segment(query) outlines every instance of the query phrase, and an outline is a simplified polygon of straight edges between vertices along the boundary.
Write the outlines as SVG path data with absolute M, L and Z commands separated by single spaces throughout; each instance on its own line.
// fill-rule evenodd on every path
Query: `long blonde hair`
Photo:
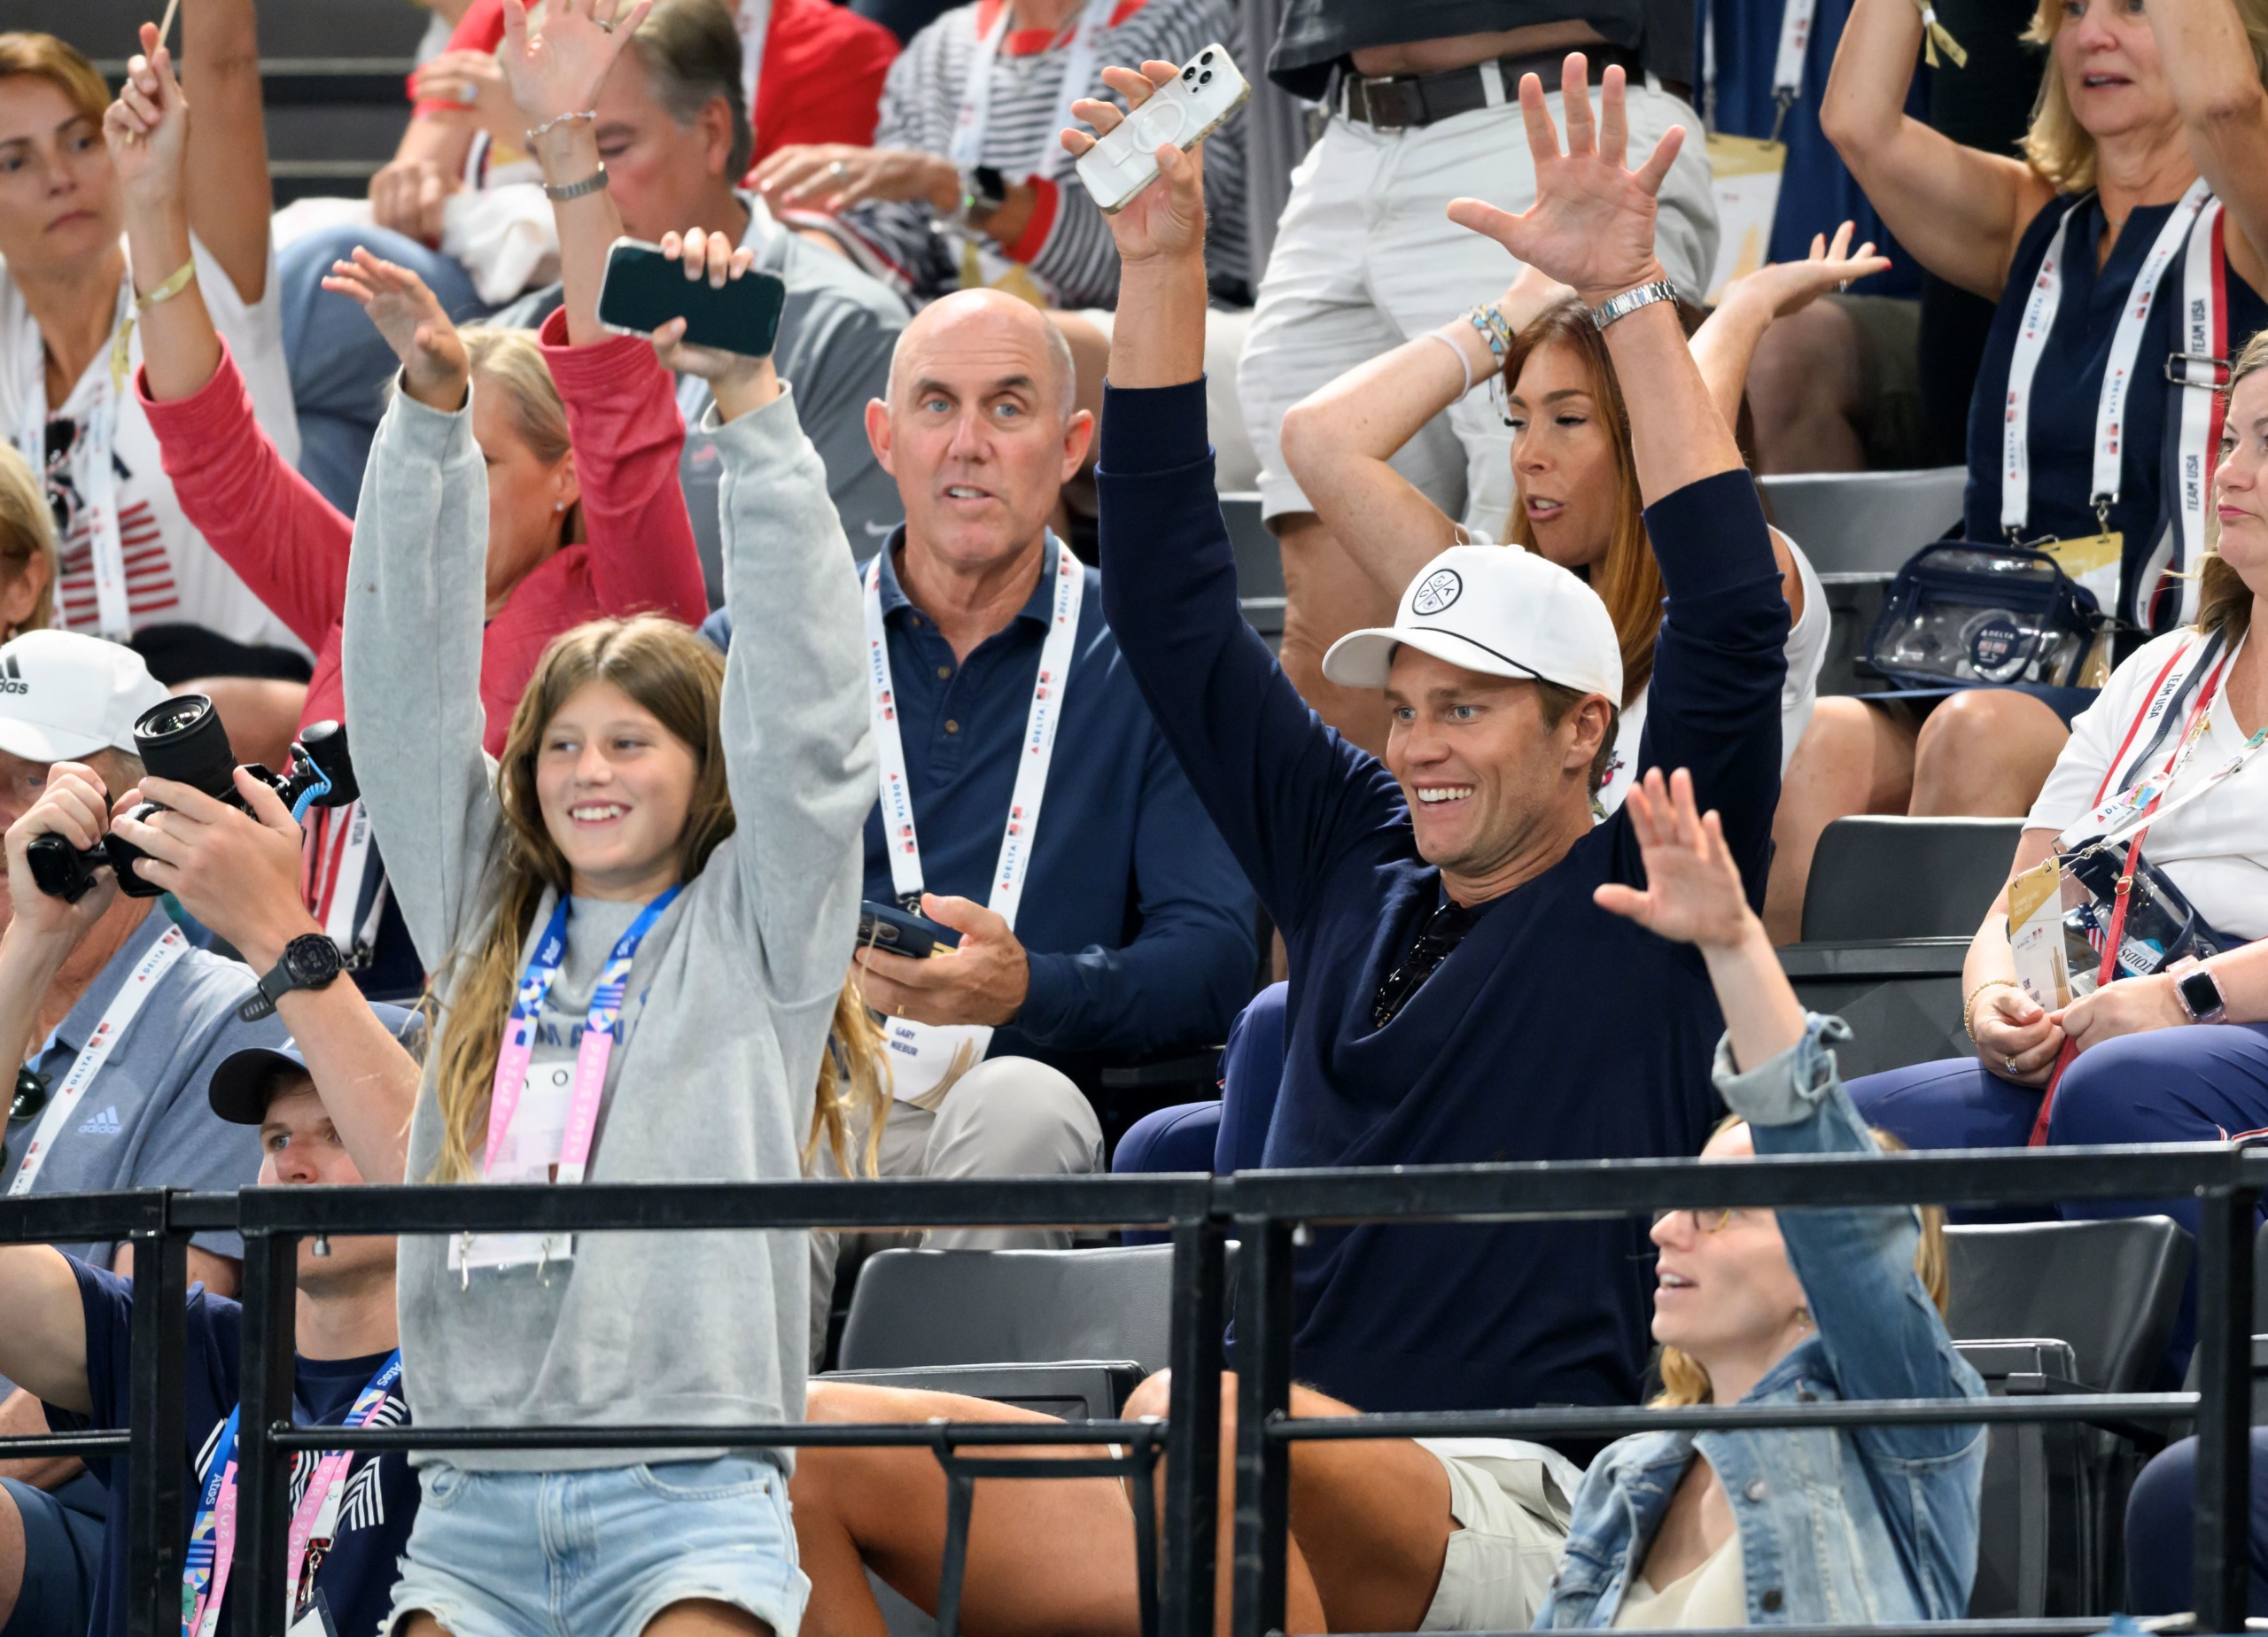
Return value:
M 478 1175 L 471 1156 L 485 1139 L 488 1100 L 506 1020 L 517 989 L 521 956 L 537 908 L 547 889 L 563 895 L 571 889 L 570 868 L 544 822 L 536 789 L 536 764 L 544 730 L 570 696 L 593 681 L 612 684 L 648 711 L 695 753 L 695 787 L 678 852 L 678 880 L 690 881 L 734 826 L 718 725 L 724 661 L 716 649 L 688 627 L 660 616 L 594 621 L 559 635 L 548 646 L 515 710 L 496 774 L 501 818 L 485 873 L 491 902 L 485 929 L 470 948 L 452 951 L 431 985 L 439 1027 L 438 1089 L 444 1132 L 431 1181 L 465 1181 Z
M 878 1175 L 880 1146 L 891 1098 L 882 1026 L 864 1002 L 863 987 L 855 973 L 847 977 L 836 1002 L 828 1040 L 819 1065 L 812 1121 L 801 1159 L 807 1174 L 824 1142 L 837 1171 L 845 1176 Z M 855 1168 L 850 1152 L 854 1133 L 858 1136 L 859 1151 Z
M 0 583 L 12 584 L 27 573 L 43 573 L 45 586 L 25 618 L 0 633 L 0 640 L 47 626 L 51 623 L 58 571 L 58 555 L 50 511 L 41 479 L 11 445 L 0 444 Z
M 476 324 L 460 331 L 475 379 L 501 390 L 514 431 L 545 466 L 555 465 L 572 451 L 571 431 L 563 401 L 533 331 Z M 563 518 L 562 542 L 571 543 L 583 540 L 584 513 L 579 498 Z
M 2202 635 L 2224 629 L 2231 649 L 2247 635 L 2254 594 L 2233 566 L 2219 555 L 2220 527 L 2217 507 L 2208 503 L 2206 509 L 2206 553 L 2199 565 L 2200 598 L 2196 625 Z M 2268 330 L 2253 335 L 2233 362 L 2226 393 L 2231 397 L 2239 383 L 2268 365 Z
M 1651 1401 L 1655 1408 L 1679 1408 L 1713 1402 L 1713 1389 L 1705 1367 L 1682 1349 L 1665 1344 L 1660 1350 L 1658 1367 L 1665 1390 Z M 1945 1213 L 1940 1206 L 1920 1206 L 1921 1233 L 1915 1261 L 1915 1271 L 1942 1318 L 1948 1310 L 1950 1287 L 1949 1267 L 1944 1234 Z M 1869 1128 L 1877 1147 L 1885 1152 L 1907 1152 L 1907 1145 L 1892 1134 L 1879 1128 Z M 1741 1122 L 1737 1116 L 1728 1116 L 1713 1129 L 1712 1136 Z
M 2097 154 L 2094 137 L 2079 124 L 2069 101 L 2061 75 L 2051 58 L 2043 68 L 2031 122 L 2020 145 L 2031 167 L 2060 193 L 2082 191 L 2096 184 Z M 2268 0 L 2233 0 L 2250 46 L 2256 76 L 2268 85 Z M 2064 21 L 2063 0 L 2038 0 L 2034 16 L 2022 37 L 2026 43 L 2049 49 Z

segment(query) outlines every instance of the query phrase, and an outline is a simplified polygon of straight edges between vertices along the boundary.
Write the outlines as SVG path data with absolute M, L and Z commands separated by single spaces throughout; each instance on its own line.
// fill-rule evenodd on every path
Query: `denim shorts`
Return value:
M 392 1594 L 389 1637 L 416 1611 L 426 1611 L 454 1637 L 636 1637 L 664 1608 L 688 1598 L 719 1602 L 743 1609 L 783 1637 L 796 1637 L 810 1587 L 799 1568 L 784 1473 L 769 1462 L 740 1455 L 713 1460 L 548 1473 L 470 1471 L 438 1462 L 421 1468 L 421 1504 Z

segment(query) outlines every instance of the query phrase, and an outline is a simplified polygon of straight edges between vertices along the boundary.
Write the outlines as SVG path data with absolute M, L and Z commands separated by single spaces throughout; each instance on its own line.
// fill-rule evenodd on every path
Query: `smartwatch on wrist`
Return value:
M 962 198 L 956 219 L 963 228 L 977 229 L 976 217 L 989 217 L 1006 203 L 1008 192 L 1006 182 L 1002 173 L 994 167 L 976 165 L 960 167 Z
M 281 996 L 297 990 L 323 989 L 337 980 L 344 967 L 337 945 L 324 934 L 312 933 L 295 937 L 286 945 L 276 965 L 260 980 L 256 993 L 239 1006 L 237 1014 L 241 1021 L 254 1022 L 273 1014 Z
M 2225 1020 L 2226 1009 L 2225 997 L 2210 966 L 2200 966 L 2184 974 L 2176 980 L 2175 989 L 2178 1000 L 2193 1024 L 2216 1024 Z

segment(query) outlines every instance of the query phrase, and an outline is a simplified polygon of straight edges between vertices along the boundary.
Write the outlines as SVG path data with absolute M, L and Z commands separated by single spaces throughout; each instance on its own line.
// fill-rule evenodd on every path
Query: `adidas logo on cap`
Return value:
M 23 679 L 19 660 L 15 654 L 8 654 L 0 658 L 0 694 L 25 694 L 30 691 L 28 684 Z

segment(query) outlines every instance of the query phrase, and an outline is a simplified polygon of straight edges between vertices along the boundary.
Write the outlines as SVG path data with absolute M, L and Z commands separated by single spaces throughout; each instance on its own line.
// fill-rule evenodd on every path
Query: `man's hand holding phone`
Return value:
M 693 375 L 709 383 L 722 417 L 727 421 L 762 407 L 781 396 L 781 386 L 769 353 L 755 356 L 685 344 L 686 318 L 673 318 L 653 332 L 653 343 L 664 366 L 676 372 Z M 750 275 L 754 262 L 754 251 L 735 244 L 726 235 L 695 227 L 682 235 L 671 231 L 660 241 L 664 255 L 681 265 L 687 283 L 705 282 L 718 291 Z

